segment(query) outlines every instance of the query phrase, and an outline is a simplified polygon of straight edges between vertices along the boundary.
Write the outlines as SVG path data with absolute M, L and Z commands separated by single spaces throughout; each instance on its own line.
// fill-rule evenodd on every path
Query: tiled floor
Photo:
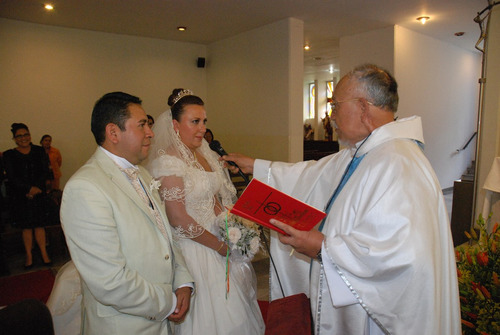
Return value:
M 69 255 L 52 256 L 52 265 L 48 266 L 43 265 L 41 258 L 37 260 L 38 257 L 34 256 L 35 260 L 33 268 L 27 270 L 24 268 L 25 258 L 24 254 L 17 254 L 9 256 L 7 263 L 8 273 L 1 274 L 1 276 L 11 276 L 40 270 L 50 268 L 56 273 L 60 267 L 66 263 L 69 259 Z
M 25 259 L 25 255 L 22 242 L 21 231 L 12 227 L 5 223 L 1 228 L 1 245 L 3 249 L 4 256 L 4 260 L 1 271 L 0 276 L 10 276 L 28 272 L 35 271 L 48 268 L 48 266 L 44 266 L 38 247 L 36 245 L 33 250 L 33 262 L 34 266 L 28 270 L 24 269 Z M 46 228 L 47 244 L 47 250 L 52 262 L 50 266 L 55 272 L 70 259 L 69 254 L 65 246 L 64 236 L 62 233 L 60 226 L 50 226 Z

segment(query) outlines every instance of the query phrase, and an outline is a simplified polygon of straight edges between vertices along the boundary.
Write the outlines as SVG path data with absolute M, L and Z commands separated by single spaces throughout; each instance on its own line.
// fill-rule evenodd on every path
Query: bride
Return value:
M 226 254 L 229 246 L 217 238 L 219 222 L 225 218 L 226 208 L 231 206 L 236 199 L 236 191 L 230 179 L 227 171 L 204 139 L 207 119 L 203 101 L 189 90 L 175 89 L 167 101 L 171 109 L 160 115 L 154 126 L 155 137 L 153 141 L 148 166 L 151 173 L 160 183 L 159 191 L 177 242 L 181 248 L 188 267 L 195 280 L 196 292 L 185 321 L 175 326 L 175 334 L 264 334 L 264 324 L 257 301 L 255 276 L 250 262 L 237 262 L 230 259 L 229 270 L 230 286 L 226 282 Z

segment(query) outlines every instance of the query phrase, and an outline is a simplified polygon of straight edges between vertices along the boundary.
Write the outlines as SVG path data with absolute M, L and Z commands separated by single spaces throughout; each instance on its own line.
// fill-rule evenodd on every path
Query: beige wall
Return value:
M 435 170 L 442 188 L 452 187 L 454 180 L 459 179 L 473 157 L 474 141 L 465 152 L 456 153 L 456 149 L 461 148 L 475 131 L 478 93 L 477 79 L 479 75 L 480 55 L 398 26 L 394 26 L 356 35 L 340 38 L 340 67 L 342 75 L 357 65 L 370 62 L 380 65 L 393 73 L 399 85 L 400 104 L 397 115 L 403 117 L 418 115 L 422 117 L 425 142 L 425 153 Z
M 255 157 L 285 161 L 296 161 L 302 159 L 302 97 L 303 59 L 302 45 L 303 41 L 303 22 L 296 19 L 286 19 L 209 45 L 208 50 L 207 66 L 209 79 L 208 95 L 210 103 L 208 109 L 209 127 L 213 130 L 215 138 L 219 140 L 228 152 L 241 152 Z
M 63 158 L 63 184 L 90 156 L 96 147 L 90 128 L 90 117 L 93 104 L 104 93 L 121 90 L 141 97 L 146 112 L 156 117 L 167 108 L 166 99 L 174 87 L 190 88 L 206 101 L 210 126 L 227 151 L 238 151 L 265 158 L 289 161 L 296 161 L 302 159 L 302 132 L 303 22 L 296 19 L 286 19 L 207 46 L 202 45 L 54 27 L 4 19 L 0 19 L 0 72 L 2 76 L 0 92 L 2 126 L 0 140 L 0 151 L 14 147 L 9 125 L 14 122 L 24 122 L 29 126 L 35 144 L 46 133 L 53 135 L 53 145 L 62 151 Z M 196 68 L 197 57 L 206 57 L 206 68 Z
M 477 108 L 479 91 L 478 80 L 480 73 L 480 52 L 471 52 L 399 26 L 395 26 L 395 75 L 400 87 L 400 102 L 398 114 L 402 117 L 413 115 L 420 115 L 422 119 L 425 143 L 425 154 L 431 163 L 443 188 L 453 187 L 454 180 L 459 180 L 475 156 L 475 140 L 470 143 L 466 150 L 457 153 L 457 149 L 462 148 L 476 130 Z
M 238 151 L 264 158 L 289 161 L 299 160 L 302 153 L 303 25 L 300 20 L 286 19 L 213 44 L 209 46 L 46 26 L 4 19 L 0 19 L 0 69 L 2 76 L 0 83 L 0 98 L 3 103 L 0 151 L 14 146 L 9 129 L 12 122 L 26 122 L 29 126 L 36 144 L 45 132 L 54 136 L 54 145 L 64 153 L 63 182 L 91 155 L 96 146 L 90 131 L 90 114 L 94 101 L 106 92 L 123 90 L 141 97 L 147 112 L 157 117 L 166 107 L 166 98 L 173 87 L 189 87 L 206 100 L 210 126 L 227 151 Z M 400 116 L 418 114 L 423 116 L 426 141 L 426 152 L 440 179 L 443 188 L 452 187 L 452 180 L 458 179 L 473 155 L 469 152 L 453 155 L 454 150 L 464 144 L 473 130 L 479 61 L 477 55 L 400 27 L 391 27 L 358 35 L 345 37 L 340 40 L 341 73 L 363 62 L 375 62 L 394 72 L 400 84 L 401 101 Z M 494 111 L 486 121 L 487 146 L 483 149 L 487 157 L 498 155 L 498 88 L 491 82 L 488 89 L 494 93 L 487 104 Z M 207 57 L 206 69 L 196 68 L 197 57 Z M 498 64 L 490 60 L 489 73 L 498 72 Z M 490 43 L 490 53 L 498 52 L 498 42 Z M 491 163 L 485 162 L 482 168 L 488 170 Z M 491 141 L 492 135 L 496 144 L 492 150 Z
M 207 96 L 206 69 L 196 68 L 196 58 L 206 56 L 206 47 L 202 45 L 128 36 L 54 27 L 4 19 L 0 19 L 0 72 L 2 76 L 0 83 L 1 118 L 0 139 L 0 151 L 15 147 L 10 131 L 11 122 L 23 122 L 29 126 L 33 142 L 37 145 L 42 135 L 46 133 L 53 135 L 53 145 L 61 150 L 63 158 L 63 183 L 86 161 L 97 147 L 90 131 L 90 117 L 93 104 L 104 93 L 121 90 L 141 97 L 147 113 L 156 116 L 167 108 L 166 99 L 174 87 L 189 87 L 202 97 Z
M 394 27 L 390 27 L 384 28 L 359 34 L 340 38 L 340 76 L 343 76 L 352 69 L 357 66 L 366 63 L 373 63 L 386 69 L 392 73 L 394 72 Z

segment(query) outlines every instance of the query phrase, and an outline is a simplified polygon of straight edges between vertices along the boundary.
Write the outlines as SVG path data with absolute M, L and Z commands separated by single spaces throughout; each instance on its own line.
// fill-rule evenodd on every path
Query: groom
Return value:
M 146 112 L 141 108 L 141 99 L 122 92 L 107 93 L 96 103 L 91 118 L 91 130 L 99 146 L 90 160 L 71 177 L 64 190 L 61 208 L 61 219 L 71 256 L 82 279 L 82 334 L 171 334 L 168 320 L 176 322 L 182 321 L 189 308 L 193 280 L 187 270 L 182 255 L 173 243 L 167 219 L 153 181 L 148 172 L 138 164 L 147 157 L 153 132 L 148 126 Z M 133 187 L 133 179 L 126 174 L 126 169 L 137 170 L 142 190 Z

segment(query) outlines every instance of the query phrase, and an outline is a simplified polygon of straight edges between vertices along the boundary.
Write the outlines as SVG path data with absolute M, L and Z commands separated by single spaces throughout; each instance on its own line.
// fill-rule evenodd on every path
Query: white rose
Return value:
M 250 249 L 253 254 L 257 253 L 258 249 L 259 249 L 259 245 L 260 241 L 259 237 L 256 236 L 252 238 L 250 242 Z
M 159 180 L 153 179 L 152 178 L 150 185 L 150 191 L 152 192 L 154 190 L 158 190 L 161 184 Z
M 230 242 L 234 244 L 236 244 L 241 237 L 241 232 L 238 228 L 232 227 L 228 229 L 228 237 Z

